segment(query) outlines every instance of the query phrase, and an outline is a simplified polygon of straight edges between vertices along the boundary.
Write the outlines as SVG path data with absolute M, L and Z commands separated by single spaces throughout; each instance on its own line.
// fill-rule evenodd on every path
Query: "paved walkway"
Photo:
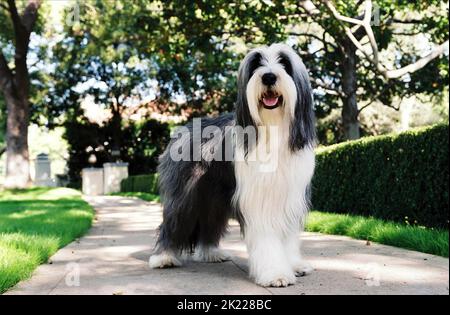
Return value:
M 139 199 L 108 196 L 109 197 L 90 197 L 85 199 L 97 209 L 96 223 L 87 235 L 62 249 L 52 257 L 50 262 L 39 267 L 31 279 L 21 283 L 7 294 L 177 294 L 383 294 L 449 294 L 449 263 L 448 259 L 387 246 L 372 244 L 343 237 L 306 233 L 302 235 L 305 256 L 316 270 L 313 274 L 298 279 L 296 285 L 285 288 L 263 288 L 255 285 L 247 276 L 247 255 L 236 224 L 232 224 L 229 234 L 221 246 L 234 255 L 233 261 L 217 264 L 195 263 L 189 262 L 182 268 L 158 270 L 150 270 L 147 263 L 155 238 L 156 231 L 161 219 L 161 208 L 159 204 L 143 202 Z

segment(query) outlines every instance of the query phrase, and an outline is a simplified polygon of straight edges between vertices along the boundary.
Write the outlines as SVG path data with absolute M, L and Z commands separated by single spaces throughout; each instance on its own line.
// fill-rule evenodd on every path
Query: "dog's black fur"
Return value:
M 158 171 L 160 175 L 159 180 L 160 193 L 164 207 L 163 218 L 163 223 L 160 227 L 160 231 L 157 246 L 158 250 L 169 249 L 176 251 L 188 250 L 192 252 L 197 244 L 208 245 L 218 245 L 219 240 L 226 230 L 227 223 L 230 217 L 240 217 L 233 209 L 231 200 L 235 191 L 236 183 L 232 161 L 225 161 L 225 152 L 230 152 L 224 139 L 225 135 L 225 127 L 234 125 L 235 121 L 233 114 L 226 114 L 216 118 L 202 118 L 201 123 L 201 129 L 210 126 L 218 126 L 222 131 L 221 136 L 203 140 L 201 144 L 202 149 L 222 146 L 222 161 L 205 161 L 202 156 L 201 161 L 193 161 L 194 150 L 192 140 L 190 136 L 190 161 L 173 161 L 167 152 L 177 139 L 171 141 L 165 153 L 161 156 Z M 192 122 L 186 125 L 192 136 Z
M 241 222 L 241 231 L 245 230 L 240 210 L 233 207 L 232 200 L 236 187 L 236 182 L 233 162 L 228 160 L 216 161 L 193 161 L 192 156 L 190 161 L 182 161 L 176 162 L 171 159 L 169 151 L 176 140 L 172 139 L 165 152 L 160 158 L 160 163 L 158 168 L 160 192 L 164 206 L 163 215 L 163 222 L 160 227 L 156 253 L 168 249 L 178 252 L 185 250 L 192 252 L 198 244 L 207 245 L 217 245 L 220 239 L 226 230 L 228 219 L 233 216 Z M 297 102 L 294 118 L 291 122 L 289 144 L 291 151 L 295 152 L 314 142 L 315 138 L 314 118 L 312 93 L 307 72 L 303 64 L 298 65 L 301 71 L 294 71 L 294 67 L 288 55 L 280 53 L 280 62 L 297 85 Z M 216 148 L 222 146 L 222 154 L 233 148 L 225 148 L 225 130 L 226 126 L 257 127 L 250 113 L 246 97 L 246 90 L 248 82 L 257 68 L 261 66 L 261 61 L 264 57 L 260 52 L 256 51 L 247 55 L 247 61 L 241 65 L 238 76 L 238 95 L 234 114 L 226 114 L 214 119 L 208 118 L 202 118 L 202 130 L 208 126 L 218 126 L 222 131 L 222 136 L 211 140 L 202 140 L 201 148 Z M 231 145 L 243 145 L 246 153 L 251 149 L 254 143 L 248 143 L 244 137 L 244 143 L 237 143 Z M 191 146 L 191 156 L 194 151 L 192 137 L 182 146 Z M 186 126 L 192 136 L 192 122 Z

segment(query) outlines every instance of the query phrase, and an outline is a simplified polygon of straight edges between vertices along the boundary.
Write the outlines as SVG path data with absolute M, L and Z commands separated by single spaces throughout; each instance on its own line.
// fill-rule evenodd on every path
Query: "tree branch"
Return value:
M 388 19 L 386 24 L 398 23 L 401 24 L 420 24 L 424 22 L 420 19 L 414 19 L 412 18 L 403 20 L 395 18 L 390 18 L 392 19 Z
M 445 51 L 449 49 L 449 42 L 448 40 L 443 43 L 435 48 L 434 50 L 424 57 L 413 63 L 399 69 L 385 71 L 384 76 L 388 79 L 399 78 L 406 74 L 416 72 L 424 67 L 430 62 L 436 58 L 442 55 Z
M 29 46 L 30 35 L 37 18 L 37 12 L 41 3 L 41 0 L 28 0 L 28 2 L 21 17 L 18 12 L 16 5 L 15 0 L 7 0 L 8 2 L 9 10 L 13 24 L 15 36 L 15 72 L 14 79 L 17 85 L 27 90 L 29 85 L 28 78 L 28 70 L 26 62 Z
M 346 96 L 345 95 L 345 93 L 340 89 L 336 87 L 333 87 L 321 81 L 322 80 L 316 79 L 317 80 L 310 79 L 311 83 L 316 86 L 321 88 L 332 93 L 328 93 L 331 94 L 336 95 L 342 97 Z
M 338 50 L 338 47 L 334 44 L 330 42 L 325 41 L 324 38 L 325 37 L 321 37 L 315 34 L 308 33 L 288 32 L 287 34 L 289 35 L 302 37 L 302 36 L 306 37 L 310 37 L 315 39 L 323 43 L 325 47 L 327 45 L 331 46 L 337 50 Z M 325 35 L 325 32 L 324 33 Z
M 404 31 L 400 31 L 398 32 L 392 32 L 393 35 L 404 36 L 415 36 L 421 34 L 421 31 L 411 32 Z
M 431 53 L 412 64 L 411 64 L 399 69 L 390 70 L 385 68 L 379 61 L 378 56 L 379 52 L 375 37 L 371 26 L 372 2 L 371 0 L 366 0 L 365 5 L 365 11 L 363 20 L 343 16 L 340 14 L 329 0 L 322 0 L 325 4 L 327 8 L 335 18 L 339 21 L 347 36 L 352 42 L 358 50 L 362 52 L 366 59 L 370 61 L 375 66 L 375 70 L 383 76 L 386 80 L 399 78 L 406 74 L 415 72 L 426 66 L 429 62 L 443 54 L 447 49 L 448 51 L 449 44 L 448 40 L 435 48 Z M 351 29 L 343 22 L 354 24 L 363 27 L 369 39 L 372 52 L 368 52 L 354 35 Z
M 299 1 L 299 6 L 303 8 L 309 15 L 315 15 L 319 13 L 320 13 L 320 9 L 319 11 L 312 1 L 308 0 L 301 0 L 303 1 Z
M 7 0 L 8 2 L 9 10 L 14 30 L 15 40 L 15 75 L 15 79 L 19 78 L 19 81 L 21 81 L 22 77 L 26 76 L 27 71 L 26 66 L 26 59 L 28 48 L 28 41 L 29 35 L 23 25 L 16 6 L 15 0 Z
M 0 91 L 4 93 L 9 88 L 7 87 L 11 84 L 12 78 L 12 73 L 9 67 L 8 66 L 7 61 L 0 49 Z
M 326 0 L 324 2 L 327 8 L 332 14 L 340 23 L 344 30 L 347 36 L 352 42 L 356 47 L 359 50 L 364 54 L 367 59 L 372 60 L 370 61 L 378 65 L 378 50 L 376 42 L 373 37 L 373 33 L 370 24 L 371 18 L 371 14 L 372 6 L 371 1 L 366 1 L 366 6 L 364 16 L 362 20 L 353 18 L 346 17 L 340 14 L 333 5 L 330 1 Z M 369 52 L 366 51 L 349 27 L 342 22 L 347 22 L 359 26 L 358 29 L 362 26 L 366 32 L 372 45 L 373 42 L 375 46 L 372 46 L 372 52 L 374 56 L 373 60 Z
M 322 41 L 322 38 L 315 34 L 305 33 L 301 32 L 303 33 L 293 32 L 289 32 L 286 34 L 294 36 L 301 36 L 310 37 L 316 39 L 320 41 Z
M 324 0 L 324 2 L 327 8 L 338 21 L 345 22 L 357 25 L 363 25 L 363 20 L 358 19 L 354 18 L 347 17 L 340 14 L 331 2 L 327 0 Z
M 20 16 L 19 16 L 17 8 L 15 2 L 15 0 L 7 0 L 8 2 L 8 9 L 12 19 L 13 25 L 15 29 L 21 26 Z
M 29 0 L 28 4 L 23 12 L 21 20 L 22 20 L 24 26 L 28 33 L 31 33 L 36 22 L 38 14 L 38 10 L 41 4 L 41 0 Z

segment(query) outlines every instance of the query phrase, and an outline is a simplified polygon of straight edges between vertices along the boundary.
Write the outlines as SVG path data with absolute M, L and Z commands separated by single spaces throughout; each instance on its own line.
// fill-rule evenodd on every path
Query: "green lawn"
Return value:
M 341 214 L 337 214 L 312 211 L 307 219 L 306 230 L 312 232 L 318 232 L 327 234 L 342 235 L 348 236 L 357 239 L 368 240 L 383 244 L 409 249 L 441 256 L 445 257 L 449 257 L 449 233 L 445 230 L 428 229 L 422 227 L 412 226 L 366 217 Z
M 47 261 L 49 257 L 59 249 L 85 233 L 91 225 L 94 215 L 92 208 L 81 199 L 81 194 L 76 190 L 65 188 L 34 188 L 25 190 L 12 190 L 0 191 L 0 294 L 21 280 L 28 278 L 37 266 Z

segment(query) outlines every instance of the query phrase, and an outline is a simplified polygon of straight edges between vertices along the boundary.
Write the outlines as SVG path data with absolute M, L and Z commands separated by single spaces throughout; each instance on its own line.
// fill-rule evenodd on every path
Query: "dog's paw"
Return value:
M 194 261 L 201 262 L 215 263 L 219 263 L 231 260 L 231 255 L 226 252 L 215 247 L 202 247 L 204 248 L 200 248 L 194 253 L 193 257 Z
M 286 287 L 290 285 L 292 285 L 296 283 L 296 279 L 294 274 L 291 274 L 287 275 L 281 275 L 269 277 L 261 277 L 256 279 L 256 284 L 257 284 L 264 287 Z
M 311 274 L 314 270 L 314 269 L 308 262 L 304 261 L 301 262 L 294 266 L 295 275 L 298 277 L 302 277 Z
M 159 268 L 163 268 L 178 267 L 182 265 L 181 261 L 178 259 L 174 253 L 164 251 L 160 253 L 150 256 L 149 263 L 149 267 L 154 269 Z

